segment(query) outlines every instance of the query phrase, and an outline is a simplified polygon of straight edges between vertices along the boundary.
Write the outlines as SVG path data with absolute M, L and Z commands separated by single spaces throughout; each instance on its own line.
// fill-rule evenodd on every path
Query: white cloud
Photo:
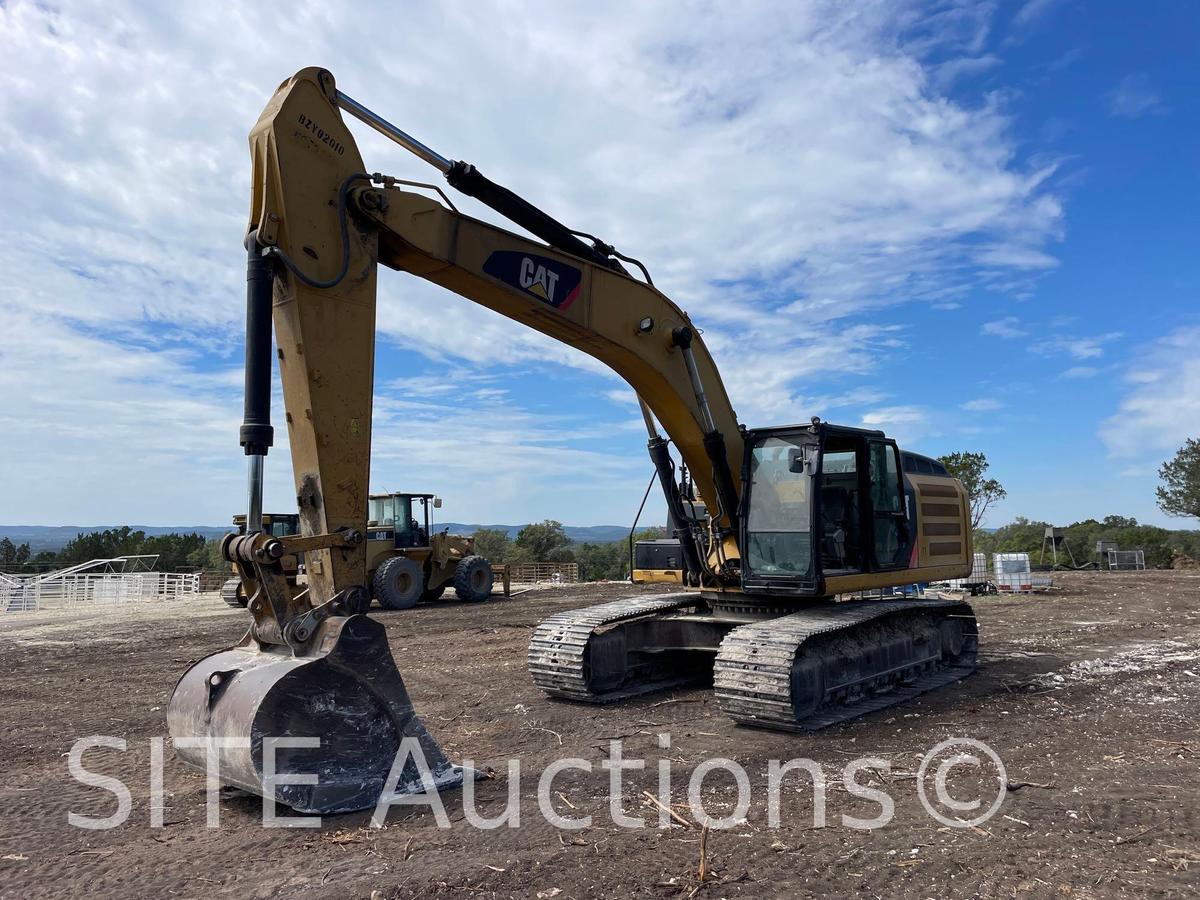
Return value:
M 1030 348 L 1035 352 L 1045 355 L 1055 355 L 1064 354 L 1076 359 L 1082 360 L 1099 358 L 1104 352 L 1104 346 L 1122 337 L 1122 332 L 1110 332 L 1093 336 L 1075 336 L 1057 335 L 1047 340 L 1036 343 Z
M 1125 381 L 1132 384 L 1148 384 L 1156 382 L 1162 379 L 1163 375 L 1162 371 L 1141 369 L 1143 370 L 1134 370 L 1127 373 L 1124 378 Z
M 1153 87 L 1149 78 L 1145 73 L 1134 73 L 1124 77 L 1108 96 L 1110 113 L 1115 116 L 1134 119 L 1150 114 L 1165 114 L 1166 109 L 1157 90 Z
M 89 334 L 53 318 L 18 309 L 5 312 L 5 337 L 0 352 L 0 433 L 4 433 L 0 466 L 5 475 L 1 521 L 40 524 L 209 524 L 225 522 L 243 504 L 244 476 L 237 446 L 242 372 L 228 368 L 205 374 L 194 370 L 196 353 L 178 348 L 151 350 L 98 334 Z M 286 498 L 293 493 L 281 468 L 272 471 L 271 496 Z M 207 501 L 215 497 L 226 501 L 214 509 Z
M 1156 468 L 1149 466 L 1144 466 L 1135 465 L 1123 467 L 1119 470 L 1118 475 L 1123 478 L 1140 479 L 1151 477 L 1156 473 Z
M 1053 7 L 1058 5 L 1061 0 L 1027 0 L 1013 16 L 1013 24 L 1020 27 L 1027 27 L 1040 18 Z
M 983 325 L 981 330 L 982 334 L 1008 338 L 1016 338 L 1025 336 L 1029 333 L 1022 328 L 1019 318 L 1010 316 L 997 320 L 988 322 Z
M 967 411 L 974 412 L 987 412 L 999 410 L 1004 407 L 1003 403 L 997 400 L 989 398 L 978 398 L 961 404 L 961 408 Z
M 862 414 L 861 427 L 881 430 L 904 446 L 910 445 L 928 434 L 930 421 L 929 413 L 921 407 L 910 405 L 899 405 L 874 409 Z
M 870 374 L 905 335 L 881 320 L 878 309 L 906 302 L 958 305 L 978 282 L 1021 291 L 1052 262 L 1046 249 L 1061 233 L 1062 208 L 1047 182 L 1053 167 L 1023 168 L 1000 92 L 965 104 L 942 95 L 930 55 L 961 70 L 986 67 L 990 8 L 881 3 L 854 6 L 782 3 L 757 10 L 641 5 L 634 16 L 582 5 L 546 7 L 407 5 L 403 28 L 382 41 L 364 40 L 363 22 L 393 15 L 386 4 L 339 19 L 320 9 L 180 4 L 165 7 L 117 1 L 100 7 L 11 2 L 0 8 L 0 109 L 6 218 L 0 225 L 0 261 L 6 274 L 0 313 L 41 323 L 28 334 L 46 367 L 74 357 L 78 380 L 38 379 L 17 354 L 0 356 L 0 378 L 40 399 L 38 419 L 15 421 L 0 454 L 0 469 L 27 471 L 34 421 L 70 422 L 81 431 L 112 426 L 103 399 L 117 397 L 141 415 L 124 419 L 125 445 L 147 474 L 180 487 L 166 518 L 184 514 L 192 454 L 202 452 L 236 495 L 242 470 L 228 425 L 240 414 L 236 377 L 210 378 L 238 367 L 243 313 L 241 255 L 249 171 L 245 136 L 275 86 L 297 67 L 295 48 L 332 68 L 340 87 L 448 155 L 464 158 L 574 226 L 596 233 L 647 262 L 657 282 L 703 325 L 736 407 L 749 424 L 807 418 L 806 402 L 835 374 Z M 545 362 L 599 374 L 597 392 L 611 390 L 611 376 L 589 357 L 416 279 L 384 272 L 380 279 L 380 354 L 399 347 L 443 367 L 503 375 L 513 366 Z M 389 142 L 354 125 L 369 168 L 429 181 L 433 174 Z M 31 518 L 53 500 L 68 500 L 65 485 L 50 478 L 39 498 L 27 493 L 9 516 Z M 102 481 L 92 486 L 97 505 L 119 519 L 130 507 L 127 492 Z M 89 370 L 127 359 L 171 375 L 163 382 Z M 42 447 L 48 470 L 62 468 L 68 451 Z M 469 214 L 496 218 L 469 199 L 454 199 Z M 504 390 L 504 383 L 488 381 L 474 391 Z M 640 441 L 630 438 L 631 458 L 641 459 Z
M 934 67 L 934 79 L 939 88 L 948 89 L 958 80 L 977 76 L 994 69 L 1003 63 L 999 57 L 989 54 L 976 57 L 963 57 L 951 59 Z
M 469 403 L 450 395 L 415 401 L 400 393 L 381 393 L 376 396 L 372 464 L 372 486 L 387 490 L 420 489 L 436 490 L 446 501 L 441 516 L 446 521 L 518 523 L 553 517 L 571 524 L 596 524 L 595 510 L 604 510 L 605 521 L 631 521 L 639 499 L 629 485 L 644 482 L 652 469 L 644 451 L 630 454 L 597 451 L 594 443 L 622 433 L 628 434 L 631 446 L 644 446 L 644 426 L 636 411 L 622 418 L 599 421 L 587 414 L 545 414 L 494 395 L 472 398 Z M 570 484 L 570 504 L 563 504 L 563 484 Z
M 605 391 L 604 396 L 613 403 L 626 406 L 637 407 L 638 399 L 636 392 L 630 387 L 626 387 Z
M 1099 436 L 1114 456 L 1125 457 L 1160 458 L 1175 451 L 1188 438 L 1196 438 L 1200 421 L 1200 327 L 1180 328 L 1144 349 L 1137 373 L 1141 376 L 1131 382 L 1133 386 L 1121 401 L 1117 413 L 1103 423 Z
M 1064 371 L 1060 377 L 1067 379 L 1082 379 L 1094 377 L 1100 373 L 1100 368 L 1089 366 L 1074 366 Z

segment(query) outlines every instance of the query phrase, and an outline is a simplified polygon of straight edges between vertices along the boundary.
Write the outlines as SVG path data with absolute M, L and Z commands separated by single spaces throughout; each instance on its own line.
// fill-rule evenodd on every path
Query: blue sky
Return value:
M 1197 63 L 1200 28 L 1194 3 L 950 2 L 589 4 L 294 4 L 282 19 L 269 10 L 219 4 L 102 4 L 0 4 L 3 216 L 0 363 L 0 523 L 222 523 L 243 506 L 244 462 L 237 445 L 244 278 L 240 244 L 248 195 L 247 133 L 277 83 L 306 64 L 329 67 L 341 88 L 451 157 L 465 159 L 575 227 L 601 235 L 638 258 L 704 330 L 742 421 L 753 427 L 822 418 L 883 428 L 917 451 L 984 450 L 1010 495 L 986 524 L 1022 515 L 1061 523 L 1116 513 L 1171 525 L 1152 501 L 1158 464 L 1200 428 Z M 588 358 L 416 279 L 381 272 L 373 488 L 439 491 L 447 520 L 514 523 L 550 517 L 572 524 L 629 522 L 650 474 L 632 391 Z M 433 171 L 356 125 L 368 167 L 427 181 Z M 268 506 L 290 506 L 290 467 L 284 446 L 269 456 Z M 385 41 L 366 40 L 383 20 L 396 23 Z M 489 212 L 456 197 L 467 212 L 494 219 Z

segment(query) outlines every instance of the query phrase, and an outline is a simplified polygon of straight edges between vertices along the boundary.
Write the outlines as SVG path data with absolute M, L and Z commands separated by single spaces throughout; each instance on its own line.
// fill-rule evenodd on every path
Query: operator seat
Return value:
M 858 542 L 856 515 L 855 493 L 837 485 L 826 485 L 821 490 L 821 511 L 823 565 L 833 568 L 857 568 Z

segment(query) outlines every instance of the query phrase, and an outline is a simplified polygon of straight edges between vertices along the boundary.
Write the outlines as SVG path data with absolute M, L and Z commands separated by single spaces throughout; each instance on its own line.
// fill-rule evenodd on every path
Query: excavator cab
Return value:
M 898 446 L 880 432 L 817 423 L 810 426 L 761 429 L 749 432 L 743 482 L 746 488 L 743 545 L 747 549 L 743 561 L 742 580 L 744 590 L 795 596 L 827 596 L 826 578 L 899 570 L 908 565 L 912 541 Z

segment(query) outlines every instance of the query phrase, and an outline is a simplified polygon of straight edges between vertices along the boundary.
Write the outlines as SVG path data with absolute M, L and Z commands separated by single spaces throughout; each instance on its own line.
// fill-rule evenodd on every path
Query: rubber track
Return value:
M 589 689 L 584 668 L 585 649 L 592 634 L 602 627 L 647 616 L 671 611 L 696 604 L 700 598 L 694 593 L 627 598 L 590 607 L 558 613 L 539 624 L 532 635 L 527 656 L 528 668 L 535 685 L 550 696 L 595 703 L 605 703 L 655 691 L 691 681 L 691 676 L 669 679 L 657 679 L 598 694 Z
M 800 612 L 762 622 L 736 627 L 722 642 L 714 666 L 714 690 L 722 710 L 740 724 L 785 731 L 813 731 L 906 701 L 917 695 L 961 679 L 974 671 L 977 651 L 977 628 L 970 605 L 957 600 L 852 601 Z M 960 663 L 929 672 L 883 693 L 873 694 L 868 690 L 858 702 L 820 707 L 804 720 L 796 720 L 791 695 L 791 675 L 793 663 L 808 639 L 859 626 L 893 614 L 931 612 L 943 615 L 970 617 Z M 914 660 L 914 668 L 922 663 Z

